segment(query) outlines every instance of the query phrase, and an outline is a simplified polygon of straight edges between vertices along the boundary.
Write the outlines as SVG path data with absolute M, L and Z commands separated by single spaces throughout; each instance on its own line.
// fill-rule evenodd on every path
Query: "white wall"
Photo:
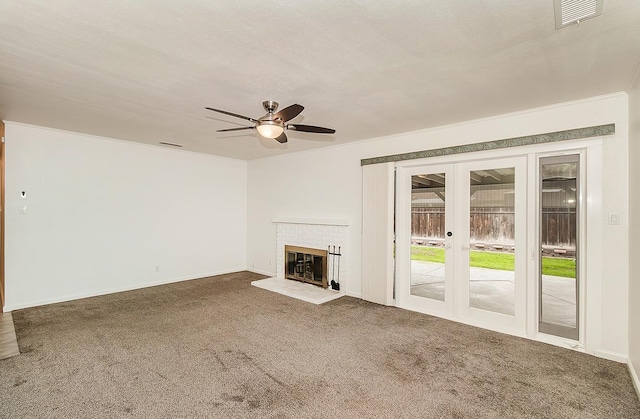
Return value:
M 6 264 L 6 310 L 60 301 L 238 270 L 246 269 L 246 162 L 102 138 L 8 122 L 6 126 Z M 27 215 L 19 215 L 19 207 L 27 205 Z M 20 191 L 27 191 L 26 199 L 19 199 Z
M 250 161 L 248 167 L 248 268 L 268 274 L 275 274 L 276 232 L 273 218 L 302 218 L 347 220 L 349 224 L 347 230 L 347 249 L 342 249 L 347 261 L 346 278 L 339 278 L 342 285 L 346 284 L 346 294 L 359 296 L 361 291 L 360 283 L 361 243 L 361 176 L 360 155 L 354 147 L 322 148 L 313 152 L 300 153 Z
M 637 76 L 633 87 L 629 95 L 630 135 L 629 145 L 630 179 L 629 191 L 630 205 L 630 214 L 636 215 L 630 219 L 629 251 L 631 256 L 629 267 L 630 276 L 629 281 L 629 351 L 630 364 L 636 385 L 636 389 L 640 396 L 640 382 L 638 378 L 640 371 L 640 261 L 640 253 L 640 220 L 638 216 L 640 212 L 640 76 Z
M 601 332 L 601 352 L 618 357 L 626 358 L 628 349 L 628 226 L 628 96 L 624 93 L 611 95 L 432 129 L 306 152 L 249 161 L 248 168 L 248 227 L 249 235 L 247 257 L 248 267 L 260 272 L 275 273 L 275 228 L 272 222 L 273 217 L 326 218 L 346 219 L 350 221 L 348 246 L 349 258 L 346 282 L 347 294 L 361 296 L 361 206 L 362 182 L 360 159 L 364 158 L 506 138 L 612 123 L 616 123 L 616 134 L 605 138 L 603 170 L 608 175 L 603 198 L 603 213 L 618 212 L 621 220 L 620 225 L 610 227 L 602 217 L 604 259 L 606 263 L 602 292 L 602 323 L 606 325 Z

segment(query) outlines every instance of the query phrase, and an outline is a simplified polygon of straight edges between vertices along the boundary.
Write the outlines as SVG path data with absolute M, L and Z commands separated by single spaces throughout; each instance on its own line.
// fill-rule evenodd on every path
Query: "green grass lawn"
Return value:
M 481 251 L 470 251 L 470 266 L 474 267 L 487 268 L 499 270 L 514 270 L 514 255 L 510 253 L 505 253 Z M 558 258 L 542 257 L 542 274 L 571 278 L 575 278 L 576 266 L 575 260 L 564 258 Z M 416 246 L 411 246 L 412 260 L 418 260 L 422 261 L 444 263 L 444 249 L 436 247 Z

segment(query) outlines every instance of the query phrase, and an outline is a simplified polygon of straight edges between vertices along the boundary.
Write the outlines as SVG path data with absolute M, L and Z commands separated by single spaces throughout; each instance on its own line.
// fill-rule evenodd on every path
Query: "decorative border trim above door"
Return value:
M 435 149 L 398 154 L 364 159 L 361 160 L 361 166 L 383 163 L 418 159 L 441 156 L 506 148 L 562 141 L 610 135 L 615 134 L 615 124 L 610 124 L 588 127 L 541 134 L 489 141 Z

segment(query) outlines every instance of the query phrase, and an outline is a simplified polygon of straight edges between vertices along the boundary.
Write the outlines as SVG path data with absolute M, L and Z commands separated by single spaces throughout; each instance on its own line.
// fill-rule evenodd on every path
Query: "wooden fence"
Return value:
M 470 237 L 473 242 L 508 244 L 513 244 L 515 232 L 514 223 L 514 211 L 512 207 L 494 208 L 472 207 L 470 217 Z M 571 210 L 564 208 L 545 208 L 542 215 L 542 244 L 550 246 L 575 247 L 576 239 L 576 216 L 575 209 Z M 413 238 L 436 239 L 444 239 L 446 234 L 445 223 L 445 216 L 443 208 L 413 208 L 411 215 L 411 234 Z
M 546 208 L 542 215 L 542 245 L 571 247 L 575 248 L 576 244 L 577 220 L 575 209 L 569 211 L 565 208 Z

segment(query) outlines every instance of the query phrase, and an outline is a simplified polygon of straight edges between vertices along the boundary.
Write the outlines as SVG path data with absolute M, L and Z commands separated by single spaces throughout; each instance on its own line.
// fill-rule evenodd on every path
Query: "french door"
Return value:
M 412 310 L 445 317 L 452 316 L 454 309 L 454 274 L 455 266 L 454 235 L 454 192 L 453 165 L 428 166 L 406 169 L 402 176 L 396 179 L 407 193 L 403 194 L 402 203 L 407 204 L 402 212 L 405 217 L 398 217 L 396 242 L 397 250 L 396 263 L 404 265 L 404 274 L 397 276 L 397 298 L 400 306 Z M 420 231 L 423 238 L 411 237 L 413 231 Z
M 397 279 L 397 304 L 401 307 L 515 334 L 524 334 L 526 327 L 526 157 L 516 157 L 440 165 L 431 165 L 401 168 L 397 174 L 396 249 Z

